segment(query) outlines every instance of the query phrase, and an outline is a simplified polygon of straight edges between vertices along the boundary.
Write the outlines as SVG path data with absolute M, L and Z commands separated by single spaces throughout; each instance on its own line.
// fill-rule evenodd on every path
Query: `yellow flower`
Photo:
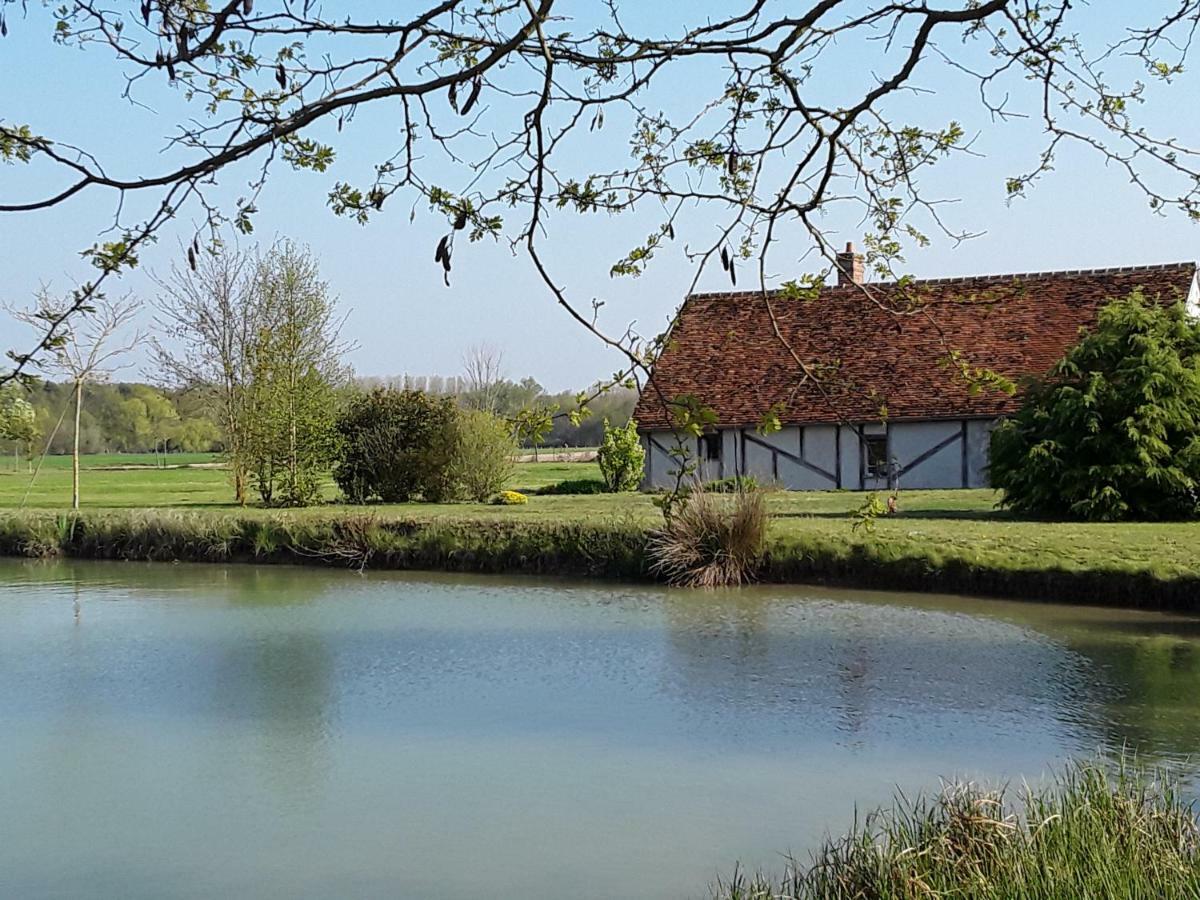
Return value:
M 515 505 L 526 504 L 528 500 L 527 496 L 519 492 L 510 490 L 506 490 L 501 492 L 494 498 L 493 503 L 499 505 Z

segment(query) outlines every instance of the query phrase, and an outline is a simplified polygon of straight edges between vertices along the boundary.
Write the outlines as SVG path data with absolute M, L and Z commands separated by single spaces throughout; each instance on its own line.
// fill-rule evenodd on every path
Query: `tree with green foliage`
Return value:
M 606 420 L 603 439 L 598 451 L 597 459 L 605 485 L 610 492 L 634 491 L 639 487 L 643 474 L 645 454 L 634 419 L 621 426 L 610 426 Z
M 386 502 L 405 502 L 419 496 L 427 501 L 436 502 L 452 498 L 454 491 L 454 468 L 457 438 L 458 411 L 452 397 L 435 397 L 421 391 L 379 388 L 353 397 L 338 418 L 339 452 L 332 476 L 348 502 L 361 503 L 376 499 Z
M 539 448 L 554 427 L 555 415 L 558 410 L 557 405 L 547 405 L 540 403 L 521 407 L 511 419 L 511 424 L 518 446 L 530 446 L 533 450 L 534 460 L 537 461 Z
M 14 472 L 20 468 L 20 453 L 23 445 L 28 457 L 33 442 L 37 435 L 36 412 L 32 404 L 14 388 L 0 391 L 0 440 L 11 441 L 13 445 L 14 459 Z
M 1200 325 L 1179 302 L 1171 306 L 1137 291 L 1102 308 L 1096 326 L 1081 337 L 1045 380 L 1029 385 L 1021 409 L 994 431 L 991 452 L 991 483 L 1004 491 L 1002 503 L 1017 512 L 1100 521 L 1191 518 L 1200 515 Z
M 511 425 L 503 419 L 485 410 L 468 409 L 460 411 L 458 419 L 454 471 L 456 486 L 464 496 L 477 502 L 485 502 L 504 489 L 514 472 L 517 444 Z
M 259 327 L 250 348 L 249 423 L 249 457 L 251 476 L 264 503 L 297 506 L 309 505 L 319 499 L 322 478 L 336 457 L 337 389 L 349 379 L 342 358 L 347 346 L 339 338 L 341 322 L 336 315 L 336 301 L 331 297 L 310 251 L 286 241 L 269 251 L 258 263 L 254 288 L 260 308 Z

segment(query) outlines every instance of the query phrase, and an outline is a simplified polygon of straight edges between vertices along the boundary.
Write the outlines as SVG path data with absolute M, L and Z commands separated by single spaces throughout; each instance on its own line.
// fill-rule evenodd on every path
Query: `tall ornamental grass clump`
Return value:
M 763 493 L 759 490 L 744 490 L 728 494 L 711 493 L 698 484 L 667 520 L 662 528 L 650 535 L 648 549 L 652 571 L 674 585 L 692 587 L 713 587 L 743 584 L 754 579 L 765 548 L 769 518 Z
M 992 440 L 990 470 L 992 483 L 1004 491 L 1002 503 L 1019 512 L 1096 521 L 1187 519 L 1200 517 L 1200 324 L 1188 314 L 1181 302 L 1170 307 L 1136 292 L 1101 309 L 1096 327 L 1082 337 L 1044 381 L 1029 386 L 1021 409 L 996 429 Z
M 1013 799 L 1005 790 L 988 790 L 969 783 L 950 783 L 935 797 L 899 798 L 893 806 L 869 814 L 841 838 L 828 840 L 815 854 L 807 867 L 793 863 L 779 880 L 736 872 L 727 882 L 719 882 L 713 895 L 721 900 L 934 900 L 1062 900 L 1075 897 L 1114 900 L 1180 899 L 1200 897 L 1200 833 L 1192 806 L 1181 800 L 1172 781 L 1162 773 L 1150 773 L 1122 760 L 1113 771 L 1101 760 L 1071 764 L 1046 787 L 1026 788 Z

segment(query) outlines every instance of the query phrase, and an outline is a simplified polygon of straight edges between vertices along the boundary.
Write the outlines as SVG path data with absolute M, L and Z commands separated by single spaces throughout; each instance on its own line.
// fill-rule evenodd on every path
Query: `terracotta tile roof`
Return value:
M 959 370 L 943 362 L 951 350 L 961 351 L 963 363 L 995 371 L 1014 381 L 1045 373 L 1077 338 L 1080 328 L 1091 324 L 1104 301 L 1139 288 L 1165 302 L 1186 298 L 1198 272 L 1194 262 L 1164 265 L 928 280 L 901 286 L 892 282 L 824 287 L 816 300 L 788 299 L 777 293 L 769 295 L 780 330 L 802 362 L 826 366 L 823 387 L 803 380 L 801 368 L 774 333 L 763 296 L 757 292 L 693 294 L 685 300 L 672 335 L 634 412 L 641 428 L 669 427 L 671 415 L 662 400 L 691 394 L 716 411 L 721 426 L 746 427 L 757 425 L 772 406 L 784 401 L 781 418 L 785 425 L 877 420 L 883 404 L 891 420 L 995 416 L 1013 410 L 1017 400 L 993 389 L 973 394 Z

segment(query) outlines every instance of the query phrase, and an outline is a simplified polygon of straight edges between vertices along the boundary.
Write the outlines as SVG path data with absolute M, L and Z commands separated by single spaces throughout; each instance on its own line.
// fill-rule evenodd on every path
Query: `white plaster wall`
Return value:
M 997 420 L 970 420 L 968 424 L 968 486 L 974 488 L 989 487 L 990 483 L 988 468 L 990 457 L 990 447 L 991 433 L 997 424 Z
M 745 460 L 743 468 L 743 473 L 753 477 L 761 483 L 770 483 L 774 477 L 771 451 L 748 440 L 745 443 Z
M 808 462 L 836 476 L 839 428 L 840 438 L 842 488 L 854 490 L 865 489 L 861 479 L 861 450 L 858 435 L 851 426 L 828 426 L 788 427 L 769 435 L 751 434 L 755 440 L 795 455 L 801 455 Z M 771 450 L 748 439 L 743 447 L 739 429 L 722 429 L 722 461 L 699 460 L 699 475 L 705 480 L 731 477 L 739 472 L 752 475 L 764 485 L 774 479 Z M 891 422 L 887 427 L 890 454 L 904 467 L 943 440 L 960 435 L 963 423 L 958 420 L 930 422 Z M 955 440 L 902 476 L 901 487 L 910 489 L 962 487 L 962 442 Z M 643 446 L 647 448 L 647 471 L 644 488 L 672 488 L 679 462 L 669 452 L 680 438 L 668 431 L 653 432 L 657 447 L 644 434 Z M 994 421 L 967 421 L 968 486 L 981 488 L 988 485 L 987 467 L 990 432 Z M 836 482 L 780 454 L 777 463 L 779 484 L 788 490 L 824 490 L 836 488 Z M 692 460 L 699 454 L 696 438 L 682 438 Z M 886 479 L 868 479 L 866 489 L 886 489 Z M 864 426 L 866 433 L 880 433 L 882 426 L 876 424 Z
M 1186 307 L 1190 312 L 1194 316 L 1200 317 L 1200 271 L 1194 277 L 1189 291 L 1186 303 Z
M 961 434 L 962 421 L 934 422 L 902 422 L 892 423 L 889 428 L 889 453 L 897 459 L 902 469 L 908 466 L 921 455 L 948 438 L 957 437 Z M 901 489 L 946 488 L 962 487 L 962 449 L 961 440 L 956 440 L 919 464 L 916 468 L 901 475 Z
M 860 450 L 858 434 L 853 428 L 844 425 L 840 426 L 841 486 L 846 489 L 855 490 L 861 489 Z
M 832 476 L 836 477 L 836 438 L 837 426 L 829 425 L 820 426 L 806 426 L 804 430 L 804 437 L 805 459 L 813 463 L 828 472 Z M 828 489 L 836 487 L 836 481 L 823 478 L 824 486 Z
M 668 430 L 650 432 L 642 437 L 643 445 L 646 449 L 647 457 L 643 482 L 643 489 L 669 488 L 674 486 L 680 463 L 678 459 L 670 453 L 677 445 L 678 437 Z M 690 437 L 683 437 L 684 445 L 693 459 L 696 452 L 696 440 Z M 649 441 L 650 436 L 655 441 Z
M 820 427 L 807 426 L 803 429 L 795 429 L 796 435 L 790 448 L 790 452 L 800 455 L 801 444 L 803 448 L 802 457 L 807 463 L 836 475 L 836 460 L 834 430 L 832 426 Z M 780 481 L 791 490 L 828 490 L 836 487 L 836 481 L 795 462 L 780 458 Z
M 776 482 L 789 489 L 797 489 L 795 470 L 799 468 L 795 463 L 780 454 L 777 458 L 777 477 L 773 475 L 770 451 L 764 447 L 754 447 L 763 455 L 765 465 L 761 466 L 761 473 L 754 476 L 764 484 Z M 748 432 L 757 440 L 796 456 L 800 454 L 801 440 L 801 430 L 796 427 L 786 427 L 769 434 L 761 434 L 755 431 Z M 754 446 L 750 440 L 747 445 Z

